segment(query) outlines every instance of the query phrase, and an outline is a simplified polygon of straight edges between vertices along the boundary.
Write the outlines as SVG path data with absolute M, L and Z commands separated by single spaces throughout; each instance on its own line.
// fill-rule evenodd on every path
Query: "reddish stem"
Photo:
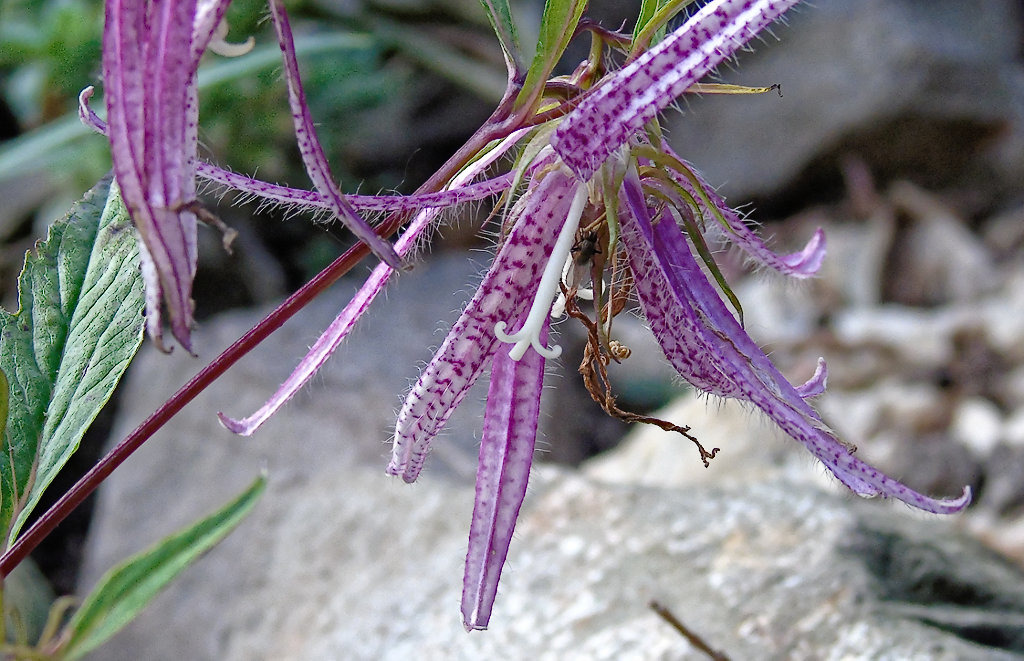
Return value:
M 31 526 L 0 559 L 0 582 L 27 556 L 122 463 L 185 406 L 240 359 L 280 327 L 296 313 L 350 270 L 370 252 L 366 244 L 360 243 L 352 247 L 286 300 L 191 379 L 164 404 L 107 454 Z M 492 140 L 508 135 L 516 126 L 510 126 L 508 115 L 518 87 L 513 82 L 506 91 L 505 97 L 489 119 L 438 171 L 418 188 L 416 193 L 436 191 L 462 167 L 471 156 Z M 376 230 L 381 237 L 388 237 L 397 231 L 405 218 L 404 214 L 396 213 L 387 218 Z
M 309 282 L 292 295 L 191 379 L 164 404 L 105 456 L 32 525 L 0 559 L 0 579 L 5 578 L 58 525 L 76 508 L 124 461 L 169 420 L 228 369 L 318 295 L 344 275 L 370 252 L 365 244 L 359 243 L 348 250 Z

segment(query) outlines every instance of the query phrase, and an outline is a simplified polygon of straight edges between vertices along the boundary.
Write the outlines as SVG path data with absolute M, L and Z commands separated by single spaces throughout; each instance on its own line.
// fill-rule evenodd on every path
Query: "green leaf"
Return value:
M 649 47 L 652 42 L 660 41 L 664 37 L 668 22 L 677 14 L 691 4 L 695 0 L 643 0 L 640 12 L 633 33 L 633 43 L 630 50 L 630 61 Z
M 506 59 L 516 72 L 520 71 L 522 66 L 521 56 L 516 27 L 512 17 L 511 10 L 508 0 L 479 0 L 498 39 Z
M 220 541 L 249 513 L 266 486 L 266 476 L 260 476 L 242 494 L 219 510 L 188 528 L 166 538 L 150 549 L 128 559 L 104 575 L 69 622 L 66 629 L 67 642 L 62 659 L 69 661 L 76 659 L 99 646 L 126 625 L 177 575 Z
M 47 486 L 77 448 L 82 436 L 107 401 L 142 341 L 144 292 L 134 231 L 116 188 L 107 178 L 92 188 L 27 256 L 19 282 L 19 310 L 15 315 L 0 309 L 0 367 L 9 379 L 9 414 L 0 463 L 0 523 L 10 545 Z
M 564 52 L 575 31 L 584 10 L 587 4 L 586 0 L 546 0 L 536 52 L 522 89 L 516 103 L 516 108 L 531 107 L 539 100 L 552 71 Z

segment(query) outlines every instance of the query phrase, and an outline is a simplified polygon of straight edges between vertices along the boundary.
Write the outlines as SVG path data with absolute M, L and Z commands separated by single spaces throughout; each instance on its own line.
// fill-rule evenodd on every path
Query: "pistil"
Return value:
M 543 273 L 537 292 L 527 318 L 520 330 L 511 335 L 505 332 L 507 325 L 504 321 L 496 322 L 494 330 L 495 334 L 500 341 L 514 345 L 508 355 L 515 361 L 520 360 L 531 345 L 544 358 L 557 358 L 561 353 L 561 347 L 557 345 L 548 348 L 543 345 L 540 336 L 545 320 L 549 313 L 561 280 L 563 266 L 570 255 L 579 223 L 588 198 L 587 185 L 580 183 L 577 188 L 566 219 Z

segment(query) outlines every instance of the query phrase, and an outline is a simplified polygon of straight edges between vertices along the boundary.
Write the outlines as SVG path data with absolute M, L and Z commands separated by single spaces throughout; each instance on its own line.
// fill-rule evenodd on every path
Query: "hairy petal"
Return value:
M 291 374 L 260 409 L 244 419 L 233 419 L 218 411 L 218 418 L 226 428 L 234 433 L 245 436 L 251 435 L 286 403 L 324 365 L 372 303 L 395 271 L 386 263 L 380 261 L 354 296 L 316 341 Z M 395 244 L 397 253 L 403 257 L 412 250 L 420 233 L 431 224 L 439 213 L 439 209 L 428 209 L 420 212 Z
M 484 199 L 502 192 L 511 185 L 514 174 L 508 173 L 493 178 L 452 188 L 441 192 L 409 195 L 346 195 L 345 199 L 357 210 L 377 212 L 411 212 L 426 208 L 442 208 L 455 206 L 466 202 Z M 330 198 L 319 192 L 295 189 L 261 181 L 202 162 L 198 166 L 197 173 L 201 177 L 259 197 L 264 200 L 316 209 L 331 209 Z
M 407 195 L 345 195 L 346 199 L 356 210 L 375 212 L 413 212 L 428 208 L 446 208 L 494 196 L 509 188 L 515 178 L 515 173 L 508 173 L 472 183 L 457 183 L 467 181 L 466 172 L 475 176 L 484 169 L 480 164 L 489 165 L 515 143 L 511 140 L 507 146 L 491 151 L 494 156 L 475 162 L 472 167 L 457 177 L 447 189 L 438 192 Z M 225 186 L 269 202 L 313 209 L 331 209 L 331 203 L 327 197 L 319 192 L 292 188 L 266 182 L 219 167 L 203 161 L 196 161 L 196 175 L 211 182 Z M 103 135 L 108 135 L 108 125 L 88 106 L 95 89 L 90 85 L 79 94 L 79 117 L 87 127 Z
M 408 395 L 397 420 L 392 459 L 386 471 L 411 483 L 418 476 L 432 440 L 441 429 L 493 355 L 499 342 L 494 329 L 498 322 L 519 318 L 529 308 L 533 292 L 537 289 L 548 255 L 552 252 L 559 230 L 564 223 L 578 184 L 571 175 L 561 170 L 550 172 L 520 201 L 515 224 L 476 293 Z
M 353 298 L 324 332 L 288 378 L 259 410 L 244 419 L 233 419 L 218 411 L 218 416 L 225 427 L 235 433 L 246 436 L 250 435 L 283 406 L 326 362 L 382 290 L 395 270 L 382 261 L 374 269 L 369 277 Z M 514 145 L 514 141 L 509 140 L 469 166 L 453 178 L 447 187 L 453 190 L 427 195 L 412 196 L 398 200 L 414 198 L 425 200 L 443 199 L 473 186 L 467 183 L 484 171 L 509 148 Z M 422 232 L 433 223 L 440 213 L 438 207 L 421 210 L 395 243 L 395 251 L 403 258 L 413 250 Z M 390 197 L 355 196 L 361 199 L 387 202 Z M 396 205 L 389 210 L 403 210 L 407 207 Z M 432 206 L 427 203 L 418 206 Z M 411 211 L 418 207 L 408 207 Z
M 705 336 L 703 321 L 694 307 L 682 304 L 673 290 L 669 266 L 658 261 L 653 251 L 634 248 L 629 253 L 630 265 L 634 275 L 634 283 L 651 329 L 671 364 L 682 377 L 694 386 L 704 391 L 724 397 L 737 397 L 741 395 L 734 382 L 723 372 L 718 362 L 714 360 L 714 347 Z M 634 172 L 629 173 L 624 181 L 621 199 L 624 228 L 632 229 L 631 234 L 622 236 L 628 249 L 641 241 L 636 225 L 651 226 L 651 221 L 639 180 Z
M 605 159 L 692 85 L 778 18 L 799 0 L 715 0 L 702 8 L 682 26 L 653 48 L 606 80 L 560 123 L 552 142 L 555 150 L 581 179 L 589 179 Z
M 691 164 L 679 159 L 688 170 L 693 179 L 674 171 L 672 175 L 676 182 L 694 198 L 706 223 L 715 224 L 724 223 L 728 240 L 743 250 L 755 261 L 786 275 L 797 278 L 806 278 L 815 275 L 822 265 L 826 252 L 825 232 L 819 228 L 801 251 L 785 255 L 779 255 L 769 249 L 765 243 L 707 182 Z M 672 154 L 671 150 L 666 146 L 666 151 Z
M 819 357 L 817 361 L 815 370 L 811 378 L 806 382 L 800 386 L 796 386 L 796 390 L 800 396 L 806 399 L 822 394 L 825 390 L 827 385 L 827 366 L 824 358 Z
M 107 3 L 104 31 L 103 63 L 110 142 L 115 175 L 119 183 L 126 206 L 146 250 L 142 254 L 147 285 L 147 325 L 150 335 L 162 348 L 161 295 L 165 303 L 174 336 L 189 351 L 193 312 L 191 290 L 196 264 L 196 216 L 185 207 L 195 199 L 194 167 L 198 108 L 195 103 L 195 70 L 192 66 L 194 0 L 151 4 L 129 0 L 113 0 Z
M 314 185 L 328 201 L 331 209 L 351 232 L 371 249 L 377 257 L 394 269 L 401 268 L 400 259 L 391 245 L 376 234 L 373 230 L 355 211 L 334 182 L 329 165 L 318 138 L 306 101 L 299 74 L 294 45 L 286 13 L 281 0 L 270 0 L 269 4 L 284 60 L 284 70 L 289 92 L 289 98 L 298 146 L 307 171 Z
M 759 407 L 789 435 L 806 446 L 842 482 L 861 495 L 894 497 L 922 510 L 937 513 L 951 513 L 962 510 L 971 501 L 968 487 L 958 499 L 935 499 L 919 493 L 856 458 L 833 434 L 795 388 L 779 372 L 733 317 L 695 260 L 681 231 L 668 215 L 653 227 L 644 218 L 625 212 L 622 216 L 622 236 L 636 280 L 640 283 L 655 262 L 670 289 L 669 300 L 650 301 L 650 291 L 638 289 L 647 319 L 652 320 L 668 308 L 688 307 L 695 311 L 701 322 L 699 330 L 704 345 L 711 349 L 707 357 L 735 386 L 739 397 Z M 659 337 L 666 354 L 677 349 L 674 344 Z
M 218 411 L 218 418 L 229 431 L 244 436 L 251 435 L 282 407 L 327 361 L 383 288 L 393 271 L 387 264 L 381 262 L 375 267 L 366 281 L 341 312 L 321 335 L 289 376 L 273 394 L 268 401 L 250 416 L 240 419 L 231 418 Z M 426 211 L 420 216 L 427 216 Z
M 476 483 L 476 494 L 469 537 L 462 598 L 463 623 L 467 630 L 486 628 L 520 508 L 525 498 L 537 433 L 545 358 L 535 351 L 529 349 L 519 361 L 515 360 L 505 351 L 498 351 L 494 357 L 485 412 Z M 542 342 L 546 342 L 547 331 L 541 333 Z

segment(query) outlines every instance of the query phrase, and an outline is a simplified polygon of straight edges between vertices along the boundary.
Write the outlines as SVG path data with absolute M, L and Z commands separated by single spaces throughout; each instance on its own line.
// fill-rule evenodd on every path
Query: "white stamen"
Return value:
M 495 324 L 495 335 L 503 342 L 514 344 L 508 355 L 514 360 L 519 361 L 531 345 L 537 352 L 546 358 L 557 358 L 561 353 L 561 347 L 557 345 L 547 348 L 541 343 L 540 335 L 562 276 L 562 268 L 571 251 L 577 229 L 588 198 L 587 186 L 581 182 L 578 186 L 567 217 L 542 275 L 536 295 L 527 318 L 521 329 L 511 336 L 505 332 L 507 325 L 503 320 Z

